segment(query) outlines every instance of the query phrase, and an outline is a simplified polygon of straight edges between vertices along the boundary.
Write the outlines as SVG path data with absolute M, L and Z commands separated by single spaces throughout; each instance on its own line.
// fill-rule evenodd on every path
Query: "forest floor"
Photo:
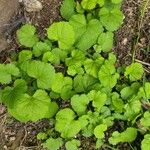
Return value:
M 150 63 L 150 6 L 147 11 L 140 27 L 141 17 L 140 19 L 141 4 L 141 0 L 125 0 L 122 6 L 122 10 L 125 16 L 124 23 L 120 29 L 115 33 L 115 42 L 113 50 L 116 54 L 118 58 L 118 64 L 129 64 L 132 59 L 132 54 L 135 49 L 135 57 L 137 61 L 142 61 L 142 63 L 147 62 L 145 63 Z M 40 142 L 36 138 L 37 134 L 45 129 L 49 128 L 50 124 L 49 120 L 44 120 L 34 123 L 30 122 L 26 124 L 19 122 L 10 117 L 6 109 L 3 105 L 0 105 L 0 150 L 43 150 L 40 146 Z M 23 18 L 21 23 L 30 22 L 37 27 L 39 35 L 44 38 L 46 29 L 54 22 L 61 20 L 60 14 L 59 13 L 59 9 L 61 4 L 61 0 L 41 0 L 43 8 L 40 12 L 36 12 L 28 13 L 25 11 L 24 7 L 20 7 L 20 10 L 17 17 L 12 20 L 16 22 Z M 9 33 L 9 37 L 7 37 L 11 39 L 10 45 L 7 50 L 0 52 L 0 61 L 4 62 L 10 61 L 10 56 L 14 51 L 18 51 L 21 49 L 17 43 L 15 33 L 17 29 L 22 24 L 20 24 L 12 31 L 14 32 Z M 85 150 L 95 150 L 92 146 L 92 139 L 87 140 L 86 138 L 85 142 L 86 142 L 85 147 L 89 148 L 82 148 Z M 132 149 L 129 144 L 119 145 L 118 149 L 123 150 L 128 150 Z M 150 75 L 150 66 L 144 64 L 145 71 Z M 121 122 L 116 125 L 120 126 Z M 137 41 L 138 36 L 139 36 L 139 40 Z M 87 146 L 90 145 L 90 148 Z M 80 139 L 84 141 L 84 139 Z

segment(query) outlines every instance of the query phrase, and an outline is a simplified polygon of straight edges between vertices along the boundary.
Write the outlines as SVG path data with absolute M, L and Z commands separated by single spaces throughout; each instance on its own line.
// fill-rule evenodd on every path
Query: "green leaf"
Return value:
M 114 124 L 114 118 L 115 120 L 114 116 L 110 115 L 112 116 L 110 116 L 106 118 L 105 119 L 103 115 L 103 119 L 104 118 L 102 121 L 104 125 L 105 124 L 109 127 L 113 126 Z
M 75 37 L 76 41 L 75 46 L 80 50 L 85 51 L 90 48 L 96 43 L 97 39 L 100 34 L 101 33 L 103 32 L 103 28 L 99 21 L 95 19 L 90 20 L 88 24 L 84 15 L 79 14 L 77 15 L 72 16 L 70 20 L 69 21 L 69 22 L 73 27 L 75 33 Z
M 63 63 L 67 57 L 67 51 L 59 49 L 60 48 L 55 48 L 51 51 L 47 51 L 49 52 L 44 53 L 42 60 L 44 62 L 51 62 L 51 64 L 58 65 L 60 65 L 62 61 Z
M 100 9 L 99 15 L 100 19 L 101 22 L 104 27 L 109 31 L 114 31 L 118 29 L 121 25 L 123 22 L 123 16 L 122 12 L 118 9 L 115 8 L 111 10 L 105 7 L 101 8 L 103 9 Z
M 101 109 L 100 113 L 104 116 L 102 117 L 107 117 L 106 120 L 110 115 L 111 117 L 111 111 L 109 107 L 105 106 L 104 105 Z
M 92 103 L 93 107 L 97 108 L 95 109 L 99 111 L 100 111 L 102 107 L 103 106 L 104 106 L 107 99 L 107 95 L 104 93 L 100 91 L 96 91 L 92 90 L 92 92 L 91 90 L 89 94 L 88 92 L 88 96 L 91 101 L 92 99 Z
M 56 119 L 55 130 L 61 133 L 61 137 L 65 138 L 69 138 L 73 137 L 80 131 L 81 127 L 80 122 L 78 120 L 74 120 L 76 116 L 75 115 L 75 114 L 71 109 L 67 108 L 64 109 L 59 111 L 56 115 Z
M 101 116 L 100 116 L 99 112 L 92 112 L 90 111 L 86 114 L 88 115 L 84 115 L 79 118 L 80 122 L 82 126 L 82 135 L 86 137 L 89 137 L 93 135 L 95 127 L 98 125 L 96 124 L 101 124 L 99 123 L 103 120 L 101 120 Z
M 46 89 L 50 89 L 52 85 L 52 82 L 54 79 L 55 72 L 54 67 L 47 63 L 46 63 L 39 61 L 31 61 L 28 66 L 27 68 L 27 72 L 29 76 L 34 78 L 37 79 L 37 85 L 39 88 Z
M 103 32 L 105 33 L 101 33 L 98 39 L 98 43 L 100 47 L 103 52 L 109 52 L 113 47 L 113 40 L 114 34 L 111 32 Z
M 146 127 L 150 127 L 150 112 L 148 111 L 147 110 L 144 114 L 144 116 L 140 121 L 142 126 Z
M 100 149 L 103 145 L 104 143 L 101 139 L 97 139 L 96 143 L 96 147 L 95 145 L 96 149 Z
M 97 4 L 101 5 L 100 6 L 100 7 L 104 5 L 105 4 L 105 0 L 97 0 Z
M 47 134 L 42 132 L 41 132 L 37 134 L 37 139 L 39 140 L 43 140 L 47 139 Z
M 81 115 L 83 116 L 79 117 L 79 120 L 81 125 L 81 129 L 84 129 L 89 123 L 89 116 L 87 115 Z
M 76 111 L 79 116 L 85 114 L 87 109 L 87 106 L 89 103 L 90 102 L 88 97 L 84 94 L 80 95 L 74 95 L 71 99 L 71 104 L 72 108 Z
M 46 63 L 49 62 L 51 62 L 53 64 L 58 63 L 59 65 L 60 61 L 60 59 L 59 61 L 57 56 L 57 59 L 51 51 L 49 52 L 50 51 L 46 52 L 43 54 L 43 56 L 42 61 Z
M 113 132 L 112 137 L 109 138 L 109 140 L 110 144 L 115 145 L 121 142 L 131 142 L 135 140 L 137 136 L 137 129 L 130 127 L 128 128 L 123 132 L 119 133 L 118 131 Z
M 19 54 L 19 59 L 18 57 L 19 61 L 18 59 L 19 63 L 22 63 L 26 61 L 31 60 L 32 56 L 32 52 L 29 50 L 22 50 Z
M 110 0 L 113 2 L 111 3 L 118 4 L 122 2 L 122 0 L 121 0 Z
M 67 85 L 66 83 L 65 87 L 64 85 L 60 94 L 61 98 L 64 100 L 70 100 L 70 99 L 75 93 L 74 89 L 73 91 L 72 89 L 72 85 L 67 84 L 69 85 Z
M 35 35 L 36 31 L 36 28 L 30 24 L 27 24 L 23 26 L 22 25 L 21 30 L 20 28 L 17 32 L 17 37 L 21 45 L 28 47 L 32 47 L 38 42 L 38 38 L 36 34 Z
M 138 95 L 144 99 L 145 100 L 149 100 L 150 98 L 150 83 L 148 82 L 146 82 L 143 87 L 140 88 L 139 91 Z
M 71 16 L 75 14 L 75 4 L 76 4 L 74 0 L 64 0 L 61 6 L 60 11 L 61 15 L 64 19 L 69 20 Z
M 97 126 L 96 127 L 94 130 L 94 134 L 96 138 L 100 139 L 104 138 L 104 133 L 107 129 L 107 125 L 103 124 L 101 124 Z
M 83 68 L 78 66 L 78 64 L 74 64 L 76 65 L 72 65 L 68 67 L 67 71 L 68 75 L 75 76 L 77 74 L 82 74 L 80 75 L 84 74 L 84 69 Z
M 52 91 L 51 90 L 50 94 L 49 94 L 52 99 L 58 99 L 60 96 L 60 94 Z
M 98 21 L 100 20 L 95 19 L 91 19 L 93 20 L 90 20 L 88 24 L 86 26 L 86 30 L 82 35 L 78 41 L 77 41 L 75 45 L 79 50 L 84 51 L 85 51 L 92 47 L 97 41 L 98 37 L 100 34 L 101 33 L 103 32 L 103 28 L 100 22 Z
M 48 139 L 47 139 L 45 143 L 43 143 L 44 148 L 47 148 L 49 150 L 59 150 L 62 145 L 63 145 L 63 141 L 62 138 L 58 138 L 54 139 L 55 138 L 50 138 Z
M 89 137 L 93 136 L 94 129 L 94 125 L 93 124 L 89 124 L 86 128 L 83 129 L 82 134 L 84 137 Z
M 135 119 L 135 118 L 139 113 L 141 110 L 141 103 L 138 97 L 133 98 L 130 102 L 128 102 L 125 106 L 125 111 L 124 115 L 128 120 L 132 120 Z
M 87 28 L 87 22 L 85 16 L 81 14 L 76 14 L 78 15 L 74 15 L 70 18 L 69 22 L 73 28 L 74 29 L 76 42 L 80 40 L 81 36 L 86 32 Z
M 116 55 L 112 54 L 114 53 L 109 53 L 108 57 L 108 61 L 106 60 L 107 63 L 109 61 L 110 64 L 115 64 L 117 60 Z
M 64 87 L 66 86 L 70 86 L 70 89 L 72 89 L 72 83 L 73 85 L 72 80 L 70 77 L 64 77 L 62 73 L 58 73 L 56 74 L 55 75 L 55 79 L 53 81 L 52 86 L 52 90 L 57 93 L 61 93 Z
M 62 73 L 56 73 L 55 76 L 55 80 L 53 80 L 52 89 L 53 91 L 57 93 L 61 93 L 61 90 L 63 85 L 64 77 Z
M 29 96 L 28 94 L 24 94 L 19 100 L 20 101 L 16 101 L 15 106 L 14 108 L 8 108 L 8 112 L 14 117 L 18 120 L 22 122 L 33 121 L 37 121 L 44 118 L 50 118 L 57 112 L 58 108 L 57 104 L 53 102 L 51 102 L 50 98 L 46 92 L 42 90 L 37 90 L 34 94 L 33 96 Z
M 82 68 L 81 67 L 85 59 L 85 54 L 81 51 L 77 50 L 73 50 L 71 53 L 71 57 L 67 58 L 66 58 L 65 62 L 68 67 L 67 73 L 72 76 L 76 75 L 77 74 L 83 74 L 84 72 Z
M 99 81 L 91 76 L 90 76 L 86 74 L 82 75 L 77 75 L 74 79 L 74 85 L 73 85 L 76 92 L 79 93 L 84 92 L 88 92 L 93 89 L 93 87 L 97 85 L 97 82 L 99 85 Z
M 14 83 L 14 87 L 6 87 L 3 91 L 2 89 L 2 93 L 1 97 L 2 101 L 7 107 L 11 108 L 15 108 L 15 104 L 17 100 L 18 102 L 22 96 L 27 90 L 27 86 L 25 81 L 21 79 L 17 79 Z
M 62 81 L 63 84 L 61 94 L 63 90 L 63 89 L 67 88 L 66 87 L 70 89 L 71 90 L 73 86 L 73 82 L 71 77 L 67 76 L 69 77 L 65 77 L 63 83 Z
M 49 40 L 50 39 L 56 41 L 58 41 L 59 47 L 59 48 L 63 49 L 67 49 L 71 48 L 75 41 L 75 34 L 72 26 L 67 22 L 57 22 L 59 23 L 54 23 L 49 27 L 47 32 Z
M 62 73 L 58 73 L 56 74 L 55 75 L 55 79 L 53 80 L 52 89 L 55 93 L 59 93 L 62 99 L 64 100 L 68 100 L 74 95 L 74 91 L 72 90 L 73 88 L 73 83 L 72 78 L 68 77 L 69 76 L 65 77 L 64 77 Z
M 144 150 L 150 150 L 150 146 L 149 148 L 150 142 L 150 134 L 146 134 L 144 137 L 144 138 L 141 144 L 141 149 Z
M 115 110 L 115 111 L 120 112 L 122 112 L 124 107 L 124 103 L 123 102 L 121 98 L 120 100 L 120 97 L 118 93 L 114 92 L 113 94 L 112 92 L 112 104 Z
M 18 68 L 13 64 L 0 64 L 0 83 L 5 84 L 9 84 L 12 80 L 12 76 L 18 76 L 19 74 L 20 73 Z
M 97 3 L 97 0 L 82 0 L 81 4 L 84 9 L 90 10 L 95 8 Z
M 141 64 L 139 63 L 133 63 L 127 67 L 126 66 L 125 75 L 127 78 L 129 75 L 129 79 L 132 81 L 136 81 L 141 79 L 143 75 L 144 71 L 144 70 Z
M 38 42 L 34 45 L 33 49 L 33 53 L 35 57 L 39 57 L 40 56 L 46 52 L 51 50 L 51 45 L 49 45 L 45 42 Z
M 60 61 L 64 62 L 67 57 L 67 51 L 59 49 L 60 48 L 56 48 L 51 51 L 54 56 L 55 59 L 59 60 L 59 63 L 60 65 Z M 58 64 L 58 63 L 56 63 L 54 64 Z
M 19 53 L 18 64 L 21 70 L 26 72 L 27 71 L 27 67 L 29 63 L 29 62 L 32 58 L 32 52 L 28 50 L 23 50 Z
M 69 141 L 65 144 L 66 150 L 78 150 L 78 148 L 81 144 L 79 140 L 72 139 L 74 140 Z
M 139 83 L 134 83 L 130 86 L 127 86 L 122 89 L 120 93 L 121 93 L 121 97 L 126 100 L 130 100 L 130 97 L 131 99 L 133 95 L 137 95 L 138 91 L 139 91 L 140 85 Z
M 91 60 L 93 59 L 86 59 L 84 62 L 84 66 L 86 73 L 96 78 L 98 77 L 98 73 L 102 64 L 103 64 L 103 60 L 101 59 Z
M 83 14 L 84 12 L 84 10 L 79 2 L 77 0 L 76 5 L 76 12 L 80 14 Z
M 119 80 L 119 75 L 116 71 L 115 66 L 108 61 L 105 61 L 105 62 L 104 66 L 103 64 L 98 74 L 99 79 L 101 83 L 104 87 L 113 88 L 117 83 L 118 78 Z

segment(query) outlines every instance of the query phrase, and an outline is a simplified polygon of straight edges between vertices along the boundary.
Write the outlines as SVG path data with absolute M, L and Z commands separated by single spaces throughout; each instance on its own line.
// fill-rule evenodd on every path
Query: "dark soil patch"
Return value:
M 46 30 L 53 22 L 61 20 L 61 18 L 59 14 L 59 10 L 61 3 L 62 0 L 40 0 L 42 4 L 43 8 L 41 11 L 37 12 L 30 13 L 26 13 L 26 15 L 27 21 L 31 22 L 33 24 L 37 27 L 38 33 L 40 36 L 41 37 L 45 36 Z
M 147 10 L 147 11 L 143 20 L 143 22 L 141 30 L 139 43 L 138 48 L 138 52 L 140 55 L 141 53 L 143 57 L 140 59 L 141 58 L 137 58 L 145 62 L 150 63 L 150 4 L 149 2 L 149 6 Z M 150 67 L 149 68 L 150 70 Z
M 124 23 L 122 27 L 116 32 L 116 41 L 114 49 L 116 53 L 121 64 L 127 63 L 130 57 L 129 56 L 129 55 L 132 51 L 133 45 L 133 39 L 135 38 L 136 34 L 137 27 L 138 21 L 139 8 L 139 4 L 137 3 L 135 3 L 131 0 L 125 0 L 122 6 L 122 9 L 125 16 Z
M 131 63 L 132 55 L 134 47 L 136 50 L 136 58 L 143 61 L 150 62 L 150 19 L 150 5 L 145 14 L 145 16 L 142 23 L 142 27 L 140 33 L 139 42 L 138 40 L 137 46 L 135 46 L 135 42 L 136 42 L 139 31 L 139 24 L 141 17 L 140 18 L 141 6 L 142 0 L 124 0 L 124 2 L 122 6 L 122 9 L 124 13 L 125 17 L 123 26 L 116 32 L 116 41 L 114 49 L 118 57 L 119 63 L 122 64 L 127 64 Z
M 17 121 L 9 117 L 4 107 L 0 105 L 0 150 L 4 150 L 4 149 L 8 150 L 12 149 L 13 150 L 30 150 L 28 149 L 35 150 L 42 150 L 39 143 L 36 139 L 36 135 L 41 131 L 50 127 L 49 120 L 44 120 L 34 123 L 30 123 L 24 124 Z M 115 33 L 116 41 L 114 49 L 118 57 L 120 64 L 129 64 L 131 61 L 131 56 L 134 45 L 134 42 L 137 36 L 138 30 L 138 26 L 140 10 L 140 0 L 136 1 L 137 0 L 125 0 L 122 7 L 125 17 L 124 23 L 122 27 Z M 20 50 L 19 46 L 16 42 L 15 37 L 15 33 L 16 29 L 20 26 L 20 24 L 24 22 L 24 18 L 26 22 L 30 22 L 36 26 L 38 30 L 40 36 L 44 37 L 46 33 L 46 30 L 52 22 L 61 20 L 59 13 L 59 8 L 62 0 L 41 0 L 43 6 L 43 10 L 39 12 L 29 13 L 25 12 L 23 8 L 20 11 L 20 17 L 17 17 L 23 20 L 19 22 L 17 26 L 10 32 L 8 32 L 8 35 L 14 35 L 9 38 L 11 42 L 11 47 L 9 47 L 7 51 L 3 51 L 0 55 L 0 62 L 7 62 L 11 61 L 9 57 L 10 52 Z M 136 52 L 136 58 L 146 62 L 150 63 L 150 23 L 150 11 L 148 11 L 145 17 L 143 25 L 141 29 L 141 34 L 140 38 Z M 95 139 L 91 138 L 87 139 L 87 138 L 80 137 L 83 144 L 83 150 L 94 150 L 94 145 Z M 133 149 L 127 143 L 118 145 L 118 149 L 123 150 L 128 150 Z M 110 130 L 109 134 L 113 131 Z M 104 148 L 105 150 L 110 148 Z M 20 20 L 18 19 L 16 18 L 16 20 Z

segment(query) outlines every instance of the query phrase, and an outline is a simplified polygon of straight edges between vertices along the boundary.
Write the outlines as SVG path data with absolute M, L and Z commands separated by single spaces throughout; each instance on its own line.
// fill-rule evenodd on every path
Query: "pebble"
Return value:
M 6 109 L 3 105 L 0 105 L 0 115 L 4 113 Z M 2 38 L 1 40 L 0 38 L 0 43 L 1 43 Z M 2 44 L 0 44 L 0 45 L 1 45 Z
M 122 42 L 123 45 L 126 45 L 128 41 L 127 37 L 126 39 L 125 37 Z
M 10 140 L 11 141 L 15 141 L 16 138 L 14 137 L 10 137 L 9 141 Z
M 3 148 L 7 150 L 8 148 L 5 144 Z
M 19 2 L 23 2 L 24 5 L 27 12 L 34 12 L 42 10 L 43 7 L 41 2 L 37 0 L 19 0 Z
M 145 45 L 146 41 L 146 38 L 144 37 L 140 39 L 141 44 L 144 45 Z

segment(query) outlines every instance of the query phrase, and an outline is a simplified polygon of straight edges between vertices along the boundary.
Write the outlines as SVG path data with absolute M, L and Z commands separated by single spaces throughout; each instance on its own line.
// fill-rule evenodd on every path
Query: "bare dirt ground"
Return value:
M 122 7 L 125 17 L 123 26 L 116 32 L 115 39 L 115 43 L 114 50 L 118 57 L 119 64 L 128 64 L 131 62 L 133 49 L 136 48 L 136 59 L 140 60 L 144 62 L 150 63 L 150 6 L 144 18 L 142 25 L 139 41 L 135 44 L 136 39 L 138 35 L 139 31 L 140 12 L 141 0 L 124 0 Z M 44 120 L 34 123 L 30 123 L 24 124 L 17 121 L 12 118 L 8 115 L 4 106 L 0 105 L 0 150 L 42 150 L 39 141 L 36 140 L 36 135 L 41 131 L 50 127 L 50 124 L 48 120 Z M 9 30 L 6 32 L 9 43 L 10 46 L 4 51 L 0 53 L 0 62 L 9 62 L 9 58 L 10 54 L 14 51 L 19 51 L 20 49 L 15 37 L 15 32 L 20 26 L 26 22 L 30 22 L 36 26 L 38 30 L 39 35 L 44 38 L 46 29 L 52 22 L 56 21 L 61 20 L 59 13 L 59 8 L 62 0 L 41 0 L 43 8 L 40 12 L 36 12 L 28 13 L 25 10 L 23 6 L 21 6 L 17 16 L 11 20 L 10 24 L 15 21 L 15 27 L 11 31 Z M 83 144 L 83 150 L 86 150 L 89 145 L 91 150 L 95 150 L 92 146 L 93 140 L 80 137 Z M 125 144 L 117 146 L 121 150 L 128 150 L 133 149 L 129 145 L 125 143 Z M 145 65 L 147 72 L 150 73 L 150 66 Z
M 142 0 L 125 0 L 122 6 L 122 9 L 124 13 L 125 17 L 123 26 L 116 32 L 116 41 L 114 49 L 116 53 L 118 56 L 118 58 L 122 64 L 130 62 L 131 57 L 130 55 L 132 52 L 135 45 L 135 42 L 139 32 L 140 15 Z M 150 6 L 147 7 L 149 7 L 144 17 L 141 29 L 140 38 L 137 44 L 139 45 L 136 48 L 136 57 L 139 59 L 143 60 L 148 59 L 150 54 L 150 50 L 149 52 L 148 50 L 150 47 Z M 146 54 L 146 50 L 149 54 L 148 55 L 144 55 Z

